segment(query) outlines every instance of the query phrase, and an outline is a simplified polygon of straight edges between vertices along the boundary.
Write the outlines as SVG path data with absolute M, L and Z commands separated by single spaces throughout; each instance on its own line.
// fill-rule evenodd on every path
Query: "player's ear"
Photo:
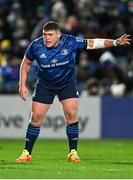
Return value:
M 57 34 L 58 38 L 62 37 L 61 36 L 61 32 L 59 30 Z

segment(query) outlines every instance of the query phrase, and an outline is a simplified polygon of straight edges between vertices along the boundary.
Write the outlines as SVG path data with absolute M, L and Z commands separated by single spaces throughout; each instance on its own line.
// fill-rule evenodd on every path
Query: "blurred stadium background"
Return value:
M 88 177 L 95 178 L 99 177 L 104 178 L 133 178 L 132 157 L 133 157 L 132 148 L 132 141 L 123 141 L 125 139 L 133 139 L 133 45 L 122 47 L 113 47 L 108 49 L 90 50 L 84 50 L 78 51 L 76 68 L 80 95 L 80 105 L 78 118 L 80 123 L 80 138 L 85 140 L 81 140 L 80 152 L 83 163 L 80 165 L 67 165 L 64 161 L 64 157 L 67 153 L 66 146 L 66 141 L 54 141 L 50 140 L 43 142 L 44 138 L 53 139 L 66 139 L 64 127 L 65 122 L 61 107 L 56 98 L 43 124 L 40 137 L 42 140 L 38 141 L 38 145 L 35 152 L 35 163 L 28 166 L 23 165 L 19 166 L 13 163 L 20 152 L 22 145 L 22 141 L 12 140 L 18 138 L 25 138 L 25 131 L 29 116 L 31 100 L 31 95 L 33 91 L 36 80 L 35 74 L 38 68 L 36 62 L 31 67 L 28 80 L 30 95 L 25 103 L 18 97 L 18 84 L 20 64 L 24 54 L 25 50 L 31 41 L 42 34 L 42 25 L 49 20 L 54 20 L 58 22 L 62 28 L 62 32 L 85 38 L 117 38 L 125 33 L 133 35 L 133 0 L 39 0 L 0 0 L 0 166 L 0 177 L 3 178 L 40 178 L 44 177 L 61 178 L 84 178 Z M 106 141 L 105 138 L 116 139 L 121 139 L 122 141 Z M 43 153 L 43 144 L 47 145 L 45 151 L 46 157 Z M 51 153 L 51 145 L 57 154 L 55 155 L 53 150 Z M 25 168 L 25 173 L 22 172 Z M 5 138 L 10 139 L 6 141 Z
M 0 0 L 0 118 L 1 138 L 10 137 L 18 138 L 24 136 L 24 130 L 29 118 L 30 97 L 26 103 L 22 102 L 18 96 L 18 84 L 20 64 L 26 49 L 30 42 L 42 34 L 42 25 L 49 20 L 55 20 L 60 24 L 63 33 L 73 34 L 73 35 L 86 38 L 117 38 L 125 33 L 133 35 L 133 0 L 77 0 L 67 0 L 69 1 L 61 0 Z M 106 49 L 92 50 L 80 50 L 77 54 L 77 62 L 76 66 L 80 99 L 81 103 L 78 117 L 81 125 L 81 138 L 101 138 L 105 137 L 114 138 L 133 138 L 133 133 L 132 129 L 133 125 L 133 103 L 132 99 L 133 95 L 133 47 L 131 43 L 131 46 L 118 47 L 114 47 Z M 43 126 L 46 130 L 40 137 L 53 137 L 57 138 L 61 137 L 65 137 L 63 133 L 64 118 L 59 105 L 57 107 L 58 102 L 55 102 L 47 117 L 47 119 Z M 30 94 L 32 94 L 36 80 L 35 74 L 38 67 L 35 61 L 31 68 L 28 79 Z

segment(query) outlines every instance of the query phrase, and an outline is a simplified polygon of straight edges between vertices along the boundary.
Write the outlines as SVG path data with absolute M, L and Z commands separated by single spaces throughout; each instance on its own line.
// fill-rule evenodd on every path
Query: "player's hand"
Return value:
M 131 35 L 130 35 L 125 34 L 120 37 L 121 38 L 116 39 L 116 44 L 117 46 L 122 45 L 130 45 L 131 37 L 130 39 Z
M 26 101 L 26 98 L 28 94 L 28 88 L 24 85 L 19 85 L 19 94 L 21 98 L 25 101 Z

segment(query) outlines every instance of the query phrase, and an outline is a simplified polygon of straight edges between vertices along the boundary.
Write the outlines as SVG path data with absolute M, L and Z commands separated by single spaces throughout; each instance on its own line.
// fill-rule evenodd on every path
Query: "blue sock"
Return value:
M 40 127 L 39 126 L 35 126 L 30 123 L 29 123 L 26 134 L 26 137 L 25 148 L 29 153 L 31 155 L 34 144 L 36 140 L 39 135 L 40 131 Z
M 70 124 L 67 124 L 66 129 L 66 133 L 68 137 L 69 145 L 70 152 L 72 148 L 73 149 L 77 150 L 78 140 L 79 133 L 79 129 L 78 122 Z

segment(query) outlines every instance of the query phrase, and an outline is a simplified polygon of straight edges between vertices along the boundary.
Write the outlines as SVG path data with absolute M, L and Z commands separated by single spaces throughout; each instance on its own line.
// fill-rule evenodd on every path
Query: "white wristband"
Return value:
M 115 46 L 119 46 L 120 45 L 120 41 L 121 40 L 117 39 L 113 41 L 113 45 Z
M 117 40 L 114 40 L 113 43 L 114 46 L 117 46 Z

